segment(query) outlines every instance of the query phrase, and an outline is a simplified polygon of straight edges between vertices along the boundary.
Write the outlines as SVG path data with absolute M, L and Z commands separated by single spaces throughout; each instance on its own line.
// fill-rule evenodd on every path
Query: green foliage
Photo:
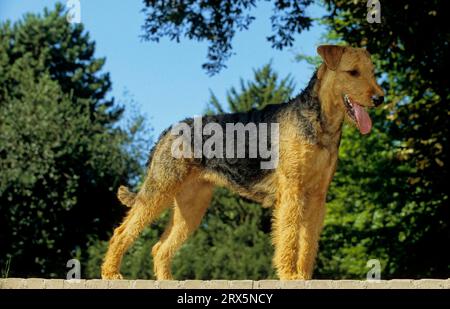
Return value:
M 82 259 L 89 237 L 107 237 L 106 232 L 123 212 L 116 199 L 114 189 L 120 184 L 140 176 L 142 155 L 139 150 L 142 145 L 142 119 L 138 117 L 132 121 L 132 131 L 119 128 L 118 123 L 124 110 L 106 97 L 111 85 L 108 73 L 101 72 L 105 59 L 94 59 L 95 45 L 80 25 L 76 26 L 67 23 L 62 7 L 58 4 L 53 12 L 46 9 L 43 16 L 28 14 L 23 20 L 12 25 L 8 22 L 0 25 L 0 241 L 0 263 L 2 267 L 10 261 L 10 276 L 27 276 L 64 277 L 66 270 L 66 261 L 77 255 Z
M 203 68 L 210 74 L 215 74 L 225 67 L 225 62 L 232 56 L 232 40 L 237 31 L 247 30 L 255 17 L 250 13 L 260 0 L 236 1 L 221 0 L 217 1 L 197 0 L 183 1 L 166 1 L 144 0 L 146 18 L 143 28 L 145 32 L 143 36 L 146 40 L 158 42 L 163 36 L 179 42 L 181 37 L 201 41 L 207 41 L 209 44 L 207 57 L 209 62 L 203 64 Z M 274 48 L 280 49 L 292 46 L 294 40 L 293 35 L 311 27 L 312 19 L 304 14 L 306 8 L 311 4 L 313 0 L 276 0 L 273 5 L 273 14 L 270 18 L 273 34 L 266 38 Z

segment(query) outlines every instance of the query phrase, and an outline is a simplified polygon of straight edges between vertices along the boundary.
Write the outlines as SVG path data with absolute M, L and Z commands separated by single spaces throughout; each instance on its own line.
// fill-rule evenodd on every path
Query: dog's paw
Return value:
M 296 274 L 280 274 L 279 277 L 279 279 L 283 281 L 294 280 L 298 280 Z
M 123 280 L 123 276 L 119 273 L 102 273 L 102 279 L 105 280 Z
M 302 272 L 299 272 L 299 273 L 295 275 L 295 277 L 291 280 L 311 280 L 312 278 L 311 274 L 307 274 Z

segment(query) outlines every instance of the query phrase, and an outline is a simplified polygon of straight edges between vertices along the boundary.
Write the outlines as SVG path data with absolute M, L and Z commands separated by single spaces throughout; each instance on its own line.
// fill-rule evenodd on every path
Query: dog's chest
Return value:
M 338 148 L 327 148 L 316 146 L 313 151 L 310 152 L 310 159 L 307 165 L 303 166 L 303 173 L 302 181 L 303 187 L 307 189 L 307 191 L 315 191 L 319 190 L 324 193 L 328 188 L 336 169 L 337 162 L 338 156 Z

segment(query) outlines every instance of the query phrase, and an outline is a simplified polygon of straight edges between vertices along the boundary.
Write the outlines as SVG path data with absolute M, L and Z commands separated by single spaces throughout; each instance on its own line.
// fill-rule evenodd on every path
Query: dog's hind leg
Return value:
M 191 170 L 190 166 L 185 161 L 173 159 L 167 151 L 168 145 L 165 152 L 161 156 L 163 160 L 153 162 L 149 169 L 147 177 L 142 187 L 135 197 L 131 192 L 126 194 L 125 202 L 129 203 L 132 202 L 131 208 L 121 225 L 115 230 L 110 242 L 102 267 L 102 279 L 120 279 L 120 265 L 124 254 L 129 247 L 149 223 L 157 218 L 165 208 L 171 204 L 182 184 L 187 178 Z M 119 198 L 123 196 L 124 191 L 119 191 Z
M 171 270 L 171 261 L 175 253 L 195 230 L 199 225 L 209 205 L 213 191 L 213 185 L 207 182 L 200 180 L 193 180 L 185 183 L 182 188 L 176 196 L 174 207 L 170 222 L 160 240 L 152 249 L 155 276 L 159 280 L 165 280 L 172 279 Z
M 102 267 L 102 279 L 120 279 L 122 278 L 119 272 L 123 255 L 129 247 L 139 235 L 144 228 L 152 221 L 157 218 L 164 209 L 169 205 L 172 200 L 176 190 L 175 183 L 172 188 L 164 190 L 147 193 L 143 190 L 138 193 L 136 197 L 133 205 L 121 225 L 115 229 L 114 233 L 109 243 L 109 247 L 104 259 Z

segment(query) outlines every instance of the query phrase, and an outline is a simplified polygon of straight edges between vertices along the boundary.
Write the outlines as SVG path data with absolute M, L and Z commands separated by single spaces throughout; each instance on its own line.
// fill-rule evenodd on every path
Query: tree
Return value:
M 199 228 L 181 249 L 174 259 L 172 268 L 175 279 L 261 279 L 274 277 L 274 271 L 272 267 L 272 259 L 273 251 L 270 234 L 271 224 L 271 210 L 242 198 L 223 188 L 217 188 L 210 206 Z M 254 79 L 246 82 L 241 79 L 239 90 L 233 87 L 227 92 L 226 105 L 218 100 L 212 92 L 206 113 L 213 113 L 245 111 L 254 108 L 261 108 L 271 103 L 281 103 L 287 101 L 294 91 L 294 83 L 290 76 L 281 79 L 269 64 L 254 71 Z M 168 220 L 168 212 L 149 228 L 144 231 L 125 257 L 122 269 L 124 276 L 131 278 L 153 278 L 150 255 L 151 248 L 160 236 Z M 88 270 L 88 277 L 99 277 L 99 271 L 98 267 L 106 249 L 106 242 L 94 245 L 90 249 L 90 256 Z
M 292 95 L 295 87 L 293 78 L 289 75 L 280 80 L 279 76 L 273 69 L 271 63 L 265 65 L 261 68 L 253 71 L 254 75 L 254 80 L 245 82 L 241 77 L 240 84 L 240 88 L 238 91 L 235 87 L 231 87 L 227 92 L 226 96 L 227 106 L 218 100 L 214 93 L 211 93 L 211 98 L 207 109 L 207 113 L 218 114 L 228 112 L 239 112 L 248 111 L 253 108 L 260 109 L 269 104 L 280 103 L 286 102 Z
M 122 118 L 124 109 L 107 97 L 111 84 L 108 73 L 101 73 L 105 58 L 94 59 L 95 44 L 81 26 L 67 23 L 62 5 L 57 5 L 53 11 L 45 10 L 43 16 L 28 14 L 20 21 L 14 24 L 7 22 L 0 25 L 0 170 L 0 267 L 10 263 L 9 275 L 26 276 L 65 277 L 67 260 L 75 257 L 82 258 L 86 256 L 87 242 L 94 237 L 103 238 L 124 210 L 116 200 L 114 191 L 119 184 L 131 181 L 141 173 L 142 143 L 143 119 L 139 117 L 131 121 L 130 130 L 119 128 L 118 121 Z
M 255 0 L 243 1 L 231 1 L 223 0 L 217 1 L 197 0 L 180 1 L 166 0 L 144 0 L 144 12 L 146 16 L 143 28 L 145 32 L 143 38 L 147 40 L 158 42 L 161 37 L 167 37 L 178 42 L 182 36 L 199 41 L 209 41 L 207 58 L 210 61 L 202 65 L 209 74 L 215 74 L 225 67 L 225 63 L 232 54 L 232 40 L 237 31 L 247 30 L 255 18 L 250 12 L 260 1 Z M 275 0 L 274 5 L 274 14 L 270 17 L 273 33 L 266 38 L 275 48 L 280 49 L 292 46 L 294 40 L 293 35 L 300 32 L 304 29 L 309 29 L 312 23 L 312 19 L 304 14 L 305 9 L 311 4 L 313 0 Z

